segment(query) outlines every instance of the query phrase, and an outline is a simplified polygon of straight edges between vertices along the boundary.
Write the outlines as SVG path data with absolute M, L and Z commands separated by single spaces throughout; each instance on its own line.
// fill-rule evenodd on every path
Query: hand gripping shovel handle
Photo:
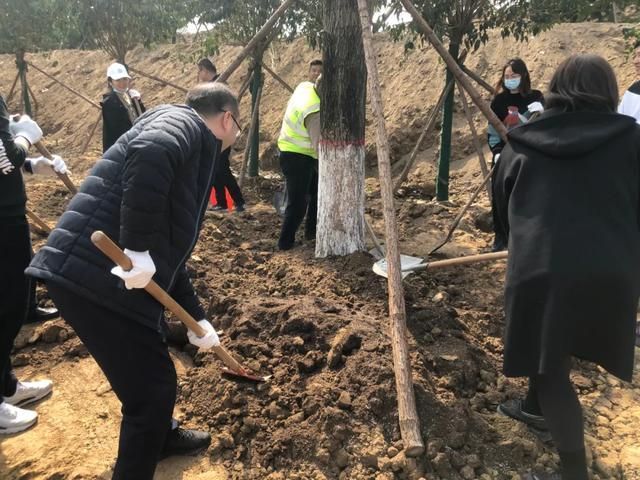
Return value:
M 71 193 L 75 195 L 77 193 L 77 189 L 67 174 L 63 174 L 58 172 L 55 172 L 65 185 Z M 50 152 L 42 142 L 36 142 L 35 146 L 41 155 L 50 160 L 53 158 Z
M 190 314 L 183 308 L 165 291 L 152 279 L 145 288 L 146 291 L 184 323 L 186 327 L 200 337 L 206 334 L 204 330 Z M 125 270 L 129 270 L 133 267 L 130 259 L 103 231 L 96 231 L 92 234 L 91 239 L 95 246 L 103 252 L 110 259 Z M 213 347 L 214 352 L 230 370 L 242 376 L 250 377 L 252 375 L 243 367 L 220 345 Z

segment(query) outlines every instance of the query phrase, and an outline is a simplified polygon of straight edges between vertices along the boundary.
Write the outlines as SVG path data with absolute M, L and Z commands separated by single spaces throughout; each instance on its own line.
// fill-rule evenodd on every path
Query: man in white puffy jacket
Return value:
M 19 121 L 11 121 L 4 99 L 0 96 L 0 434 L 18 433 L 35 424 L 38 414 L 34 411 L 20 408 L 46 397 L 52 391 L 52 382 L 48 380 L 29 382 L 18 381 L 12 371 L 10 355 L 16 337 L 27 315 L 30 287 L 30 283 L 24 272 L 31 258 L 31 245 L 28 224 L 26 218 L 26 196 L 22 173 L 49 175 L 67 172 L 65 162 L 57 156 L 51 161 L 43 157 L 27 159 L 28 149 L 42 138 L 42 131 L 36 123 L 27 116 L 22 116 Z

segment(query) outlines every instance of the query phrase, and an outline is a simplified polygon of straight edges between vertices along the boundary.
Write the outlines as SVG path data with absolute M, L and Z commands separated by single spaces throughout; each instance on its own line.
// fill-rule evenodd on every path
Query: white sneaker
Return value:
M 18 380 L 16 392 L 11 397 L 4 397 L 4 402 L 14 406 L 23 406 L 37 401 L 52 393 L 52 381 L 48 380 L 40 380 L 38 381 L 22 382 Z
M 38 416 L 37 412 L 16 407 L 5 402 L 0 403 L 0 435 L 17 433 L 27 429 L 36 423 Z

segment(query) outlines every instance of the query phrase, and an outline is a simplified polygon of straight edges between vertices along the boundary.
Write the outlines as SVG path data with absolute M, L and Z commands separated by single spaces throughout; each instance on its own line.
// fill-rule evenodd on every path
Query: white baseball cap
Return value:
M 124 65 L 117 63 L 113 63 L 108 67 L 107 72 L 107 77 L 114 80 L 118 80 L 124 78 L 131 78 L 128 73 Z

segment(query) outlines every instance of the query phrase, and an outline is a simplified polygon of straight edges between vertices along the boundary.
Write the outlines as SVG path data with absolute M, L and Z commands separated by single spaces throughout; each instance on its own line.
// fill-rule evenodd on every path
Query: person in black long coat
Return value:
M 569 376 L 573 357 L 594 362 L 625 381 L 631 380 L 634 362 L 634 329 L 640 286 L 640 127 L 632 118 L 617 114 L 618 88 L 614 72 L 605 60 L 595 55 L 576 55 L 565 60 L 556 71 L 550 83 L 546 112 L 538 119 L 512 130 L 498 164 L 495 193 L 498 214 L 509 230 L 509 253 L 505 293 L 506 326 L 504 356 L 504 374 L 511 377 L 528 376 L 536 392 L 544 420 L 560 456 L 562 472 L 553 476 L 531 474 L 522 478 L 541 479 L 587 480 L 582 410 Z
M 107 70 L 107 78 L 109 90 L 103 97 L 101 102 L 103 125 L 103 152 L 107 151 L 119 138 L 131 128 L 133 123 L 147 110 L 138 91 L 130 88 L 131 79 L 125 66 L 119 63 L 112 63 Z

